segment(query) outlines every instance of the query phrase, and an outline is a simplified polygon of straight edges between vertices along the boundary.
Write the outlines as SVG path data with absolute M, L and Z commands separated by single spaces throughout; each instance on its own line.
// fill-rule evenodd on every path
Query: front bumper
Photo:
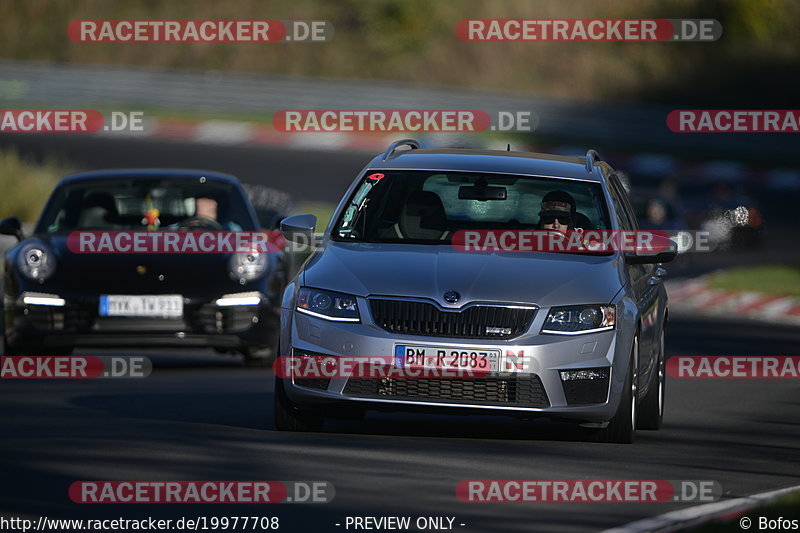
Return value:
M 333 322 L 285 309 L 282 354 L 290 355 L 375 356 L 391 359 L 397 344 L 480 350 L 495 349 L 500 351 L 500 372 L 479 378 L 455 378 L 335 377 L 328 379 L 293 377 L 284 380 L 287 395 L 298 407 L 331 408 L 354 404 L 367 409 L 392 410 L 452 410 L 523 417 L 540 416 L 602 423 L 613 417 L 618 407 L 630 353 L 630 342 L 616 330 L 570 336 L 538 334 L 547 313 L 539 311 L 525 334 L 511 340 L 495 340 L 433 337 L 392 333 L 370 323 L 369 315 L 362 312 L 363 323 Z M 562 371 L 590 369 L 605 371 L 607 379 L 562 380 Z
M 179 318 L 145 317 L 117 317 L 99 316 L 99 295 L 62 295 L 63 305 L 29 304 L 23 302 L 22 297 L 4 304 L 5 335 L 9 346 L 47 348 L 82 346 L 111 347 L 139 346 L 154 347 L 211 347 L 223 349 L 232 349 L 247 345 L 267 345 L 278 327 L 278 315 L 266 299 L 255 305 L 218 306 L 215 298 L 184 297 L 183 315 Z

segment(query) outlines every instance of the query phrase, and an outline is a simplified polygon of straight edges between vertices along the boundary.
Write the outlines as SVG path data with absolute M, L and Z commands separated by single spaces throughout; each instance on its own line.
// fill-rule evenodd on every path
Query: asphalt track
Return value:
M 323 433 L 288 433 L 275 431 L 271 411 L 273 384 L 271 371 L 242 368 L 236 359 L 207 352 L 147 351 L 155 369 L 150 377 L 138 380 L 4 381 L 0 385 L 0 462 L 3 474 L 0 488 L 1 516 L 115 518 L 245 515 L 280 516 L 282 531 L 343 531 L 346 516 L 454 516 L 459 531 L 594 531 L 691 505 L 686 503 L 464 503 L 454 495 L 457 482 L 467 479 L 633 479 L 716 480 L 722 485 L 725 499 L 798 484 L 799 390 L 798 380 L 669 380 L 665 427 L 657 432 L 640 432 L 634 445 L 596 444 L 571 427 L 544 421 L 529 422 L 500 418 L 370 413 L 364 422 L 329 421 Z M 74 480 L 327 480 L 337 488 L 334 501 L 328 504 L 224 505 L 78 505 L 67 499 L 67 488 Z M 800 331 L 791 328 L 677 319 L 670 325 L 668 355 L 800 354 Z M 133 356 L 137 350 L 113 351 Z M 83 351 L 97 356 L 111 352 Z
M 143 380 L 0 381 L 0 517 L 124 518 L 239 515 L 280 516 L 282 531 L 343 531 L 346 516 L 455 516 L 455 531 L 595 531 L 691 505 L 687 503 L 464 503 L 454 495 L 457 482 L 468 479 L 633 479 L 716 480 L 722 485 L 725 499 L 799 484 L 800 384 L 797 380 L 669 380 L 665 427 L 659 432 L 640 432 L 634 445 L 596 444 L 571 427 L 544 421 L 527 422 L 495 417 L 370 414 L 364 422 L 330 421 L 322 433 L 285 433 L 275 431 L 271 412 L 273 389 L 272 372 L 241 367 L 238 359 L 201 351 L 139 351 L 134 348 L 113 354 L 149 356 L 155 365 L 153 375 Z M 39 142 L 34 137 L 13 141 L 25 152 L 62 151 L 78 164 L 87 167 L 178 165 L 226 170 L 248 181 L 264 183 L 312 200 L 335 200 L 369 154 L 315 154 L 269 149 L 211 148 L 167 143 L 127 144 L 107 139 L 92 146 L 66 138 Z M 74 480 L 327 480 L 336 486 L 336 498 L 330 504 L 222 505 L 81 505 L 70 502 L 66 490 Z M 797 328 L 674 317 L 667 338 L 668 355 L 800 355 L 800 332 Z M 105 355 L 112 352 L 94 350 L 75 353 Z

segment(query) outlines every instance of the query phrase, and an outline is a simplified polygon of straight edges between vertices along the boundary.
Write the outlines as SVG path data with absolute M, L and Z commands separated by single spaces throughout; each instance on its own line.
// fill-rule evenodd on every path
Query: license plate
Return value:
M 494 372 L 499 370 L 500 350 L 483 350 L 479 349 L 440 347 L 409 345 L 395 345 L 395 366 L 413 369 L 438 369 L 461 370 L 472 370 Z
M 179 318 L 183 316 L 183 297 L 179 295 L 104 295 L 100 296 L 99 312 L 100 316 L 141 317 Z

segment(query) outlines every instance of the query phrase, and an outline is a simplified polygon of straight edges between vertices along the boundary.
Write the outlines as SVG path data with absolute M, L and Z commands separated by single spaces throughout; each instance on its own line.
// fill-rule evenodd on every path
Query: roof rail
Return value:
M 420 149 L 420 143 L 413 139 L 404 139 L 391 143 L 387 149 L 383 154 L 381 160 L 385 161 L 395 152 L 398 147 L 406 145 L 413 149 Z
M 598 162 L 601 161 L 600 155 L 597 151 L 593 149 L 589 149 L 586 153 L 586 161 L 585 165 L 587 172 L 591 174 L 593 171 L 594 162 Z

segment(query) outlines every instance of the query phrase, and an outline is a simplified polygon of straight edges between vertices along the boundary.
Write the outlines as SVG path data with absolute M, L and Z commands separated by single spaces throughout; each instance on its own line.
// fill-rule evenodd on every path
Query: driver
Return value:
M 199 197 L 195 199 L 195 216 L 207 218 L 217 221 L 217 214 L 218 204 L 213 198 L 205 197 Z
M 545 195 L 541 203 L 541 210 L 539 213 L 539 228 L 549 230 L 565 233 L 569 230 L 575 229 L 576 205 L 574 198 L 569 193 L 559 190 L 549 192 Z
M 195 211 L 193 219 L 205 219 L 213 221 L 220 225 L 225 230 L 237 231 L 243 228 L 231 220 L 223 221 L 218 220 L 218 204 L 217 200 L 209 196 L 199 196 L 195 198 Z

